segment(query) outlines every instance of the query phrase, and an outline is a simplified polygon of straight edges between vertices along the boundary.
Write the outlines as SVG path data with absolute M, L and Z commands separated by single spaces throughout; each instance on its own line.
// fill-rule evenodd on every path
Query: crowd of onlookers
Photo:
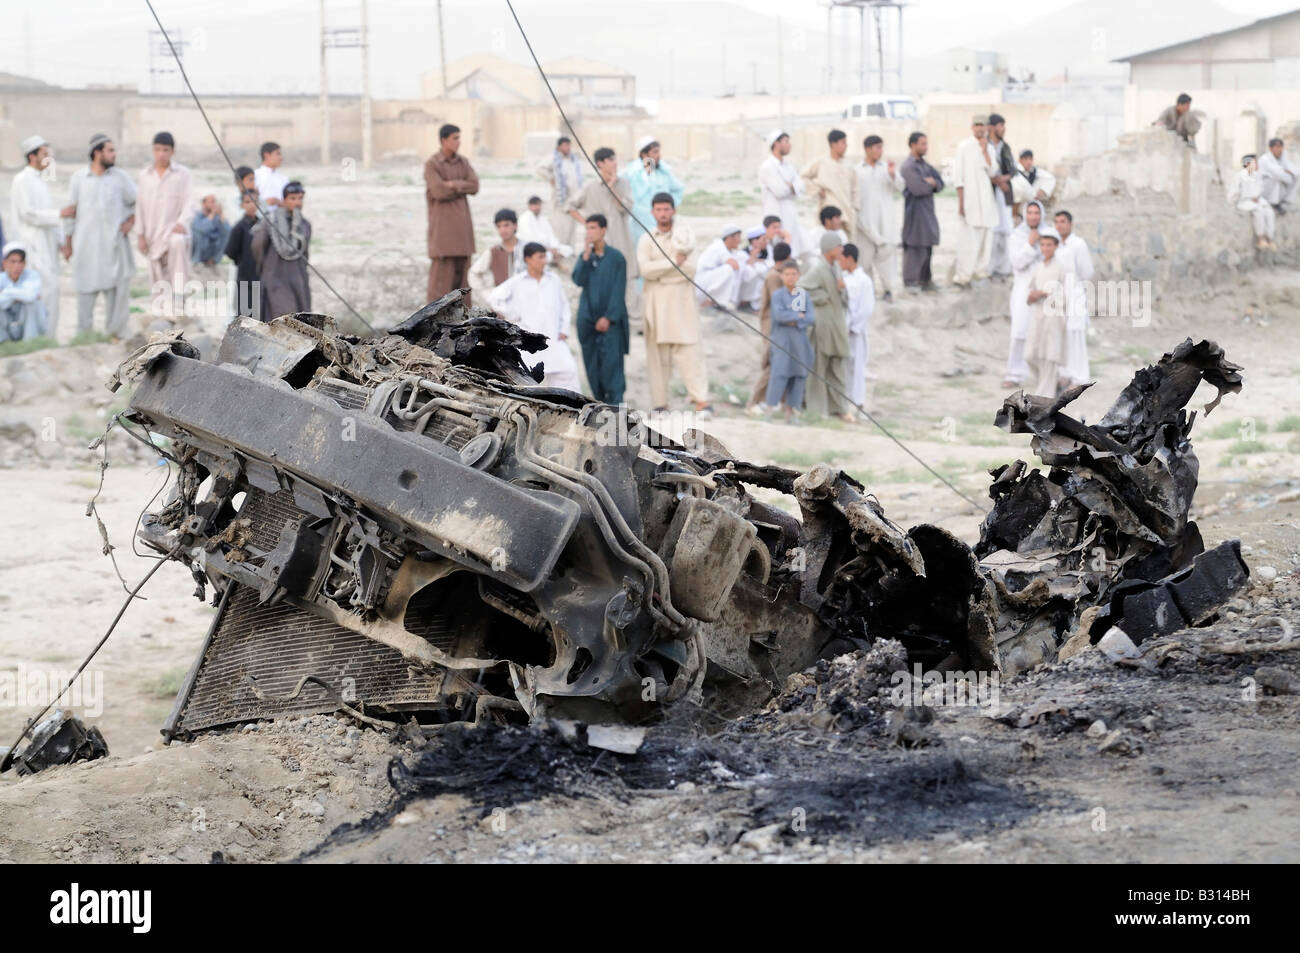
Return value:
M 259 168 L 240 167 L 236 173 L 238 220 L 232 225 L 215 193 L 194 201 L 190 169 L 175 159 L 175 139 L 161 131 L 152 140 L 152 161 L 133 178 L 118 167 L 115 143 L 102 133 L 89 140 L 88 164 L 71 175 L 66 203 L 59 206 L 49 189 L 50 143 L 36 134 L 21 143 L 25 165 L 13 180 L 9 221 L 12 240 L 3 245 L 4 275 L 0 280 L 0 329 L 8 339 L 58 338 L 60 285 L 66 263 L 76 292 L 78 333 L 92 330 L 98 301 L 103 300 L 104 331 L 113 338 L 124 335 L 130 311 L 130 283 L 136 272 L 136 252 L 145 258 L 151 279 L 150 306 L 154 314 L 171 317 L 183 312 L 191 277 L 197 272 L 231 280 L 232 309 L 238 314 L 262 317 L 311 310 L 306 268 L 312 227 L 302 214 L 305 189 L 279 172 L 283 152 L 275 142 L 264 143 Z
M 645 136 L 624 164 L 610 147 L 596 148 L 589 165 L 564 135 L 534 171 L 549 187 L 549 209 L 539 194 L 492 216 L 497 240 L 477 250 L 468 198 L 479 193 L 479 177 L 461 150 L 461 131 L 451 123 L 439 129 L 439 150 L 425 162 L 429 301 L 461 289 L 550 342 L 535 359 L 547 385 L 578 390 L 580 379 L 567 340 L 576 332 L 590 394 L 613 404 L 624 400 L 626 360 L 635 325 L 645 343 L 645 371 L 654 410 L 667 409 L 672 376 L 679 376 L 693 411 L 712 410 L 699 308 L 752 312 L 768 342 L 747 405 L 753 415 L 782 414 L 793 423 L 805 412 L 852 420 L 867 395 L 870 320 L 878 300 L 936 291 L 931 256 L 941 237 L 934 196 L 951 186 L 956 192 L 958 231 L 949 284 L 960 289 L 988 280 L 1009 280 L 1010 343 L 1005 382 L 1048 394 L 1087 379 L 1088 284 L 1093 278 L 1091 255 L 1068 210 L 1051 208 L 1057 183 L 1029 149 L 1012 150 L 1004 116 L 975 115 L 944 176 L 928 159 L 927 135 L 913 131 L 901 163 L 887 158 L 881 136 L 866 136 L 860 161 L 850 160 L 847 134 L 831 129 L 825 152 L 795 167 L 788 133 L 774 129 L 757 172 L 763 220 L 726 226 L 702 246 L 678 210 L 686 190 L 655 139 Z M 174 137 L 162 131 L 153 138 L 153 160 L 134 179 L 117 167 L 113 140 L 101 134 L 90 139 L 88 165 L 71 176 L 66 204 L 57 205 L 48 188 L 49 143 L 37 135 L 21 143 L 26 165 L 13 182 L 10 224 L 16 240 L 4 245 L 0 286 L 0 330 L 11 339 L 57 334 L 61 264 L 67 262 L 77 295 L 78 331 L 90 330 L 101 297 L 109 335 L 124 333 L 137 251 L 148 263 L 156 312 L 178 314 L 194 270 L 230 281 L 233 312 L 265 319 L 311 309 L 307 270 L 312 228 L 303 214 L 304 187 L 281 172 L 283 150 L 273 141 L 261 145 L 259 166 L 237 168 L 233 223 L 215 193 L 193 201 L 190 171 L 175 159 Z M 1300 174 L 1275 138 L 1263 156 L 1247 155 L 1228 189 L 1228 201 L 1251 216 L 1260 248 L 1273 248 L 1274 221 L 1293 201 Z M 1201 122 L 1184 94 L 1155 121 L 1192 144 Z M 815 211 L 817 226 L 807 231 L 801 219 Z M 570 303 L 571 286 L 578 295 L 576 321 Z

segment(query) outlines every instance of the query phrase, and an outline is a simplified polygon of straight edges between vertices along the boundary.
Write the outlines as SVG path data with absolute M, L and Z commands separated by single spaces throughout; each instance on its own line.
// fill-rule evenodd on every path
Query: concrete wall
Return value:
M 138 97 L 133 90 L 7 90 L 0 90 L 0 119 L 12 122 L 17 142 L 37 132 L 51 142 L 56 161 L 80 163 L 86 161 L 90 136 L 103 132 L 119 142 L 124 128 L 127 104 Z M 6 149 L 0 156 L 0 168 L 15 168 L 21 166 L 24 157 L 14 154 L 14 150 Z
M 1258 152 L 1269 138 L 1300 116 L 1300 87 L 1271 89 L 1256 88 L 1235 90 L 1195 89 L 1142 89 L 1130 84 L 1125 91 L 1124 122 L 1126 131 L 1146 130 L 1164 108 L 1173 103 L 1178 93 L 1184 91 L 1192 96 L 1192 108 L 1205 114 L 1202 131 L 1196 137 L 1196 151 L 1212 158 L 1224 176 L 1235 172 L 1240 156 L 1248 152 Z
M 1092 248 L 1099 280 L 1152 281 L 1157 297 L 1164 282 L 1177 282 L 1180 288 L 1203 287 L 1239 280 L 1250 269 L 1294 259 L 1294 253 L 1256 253 L 1249 216 L 1227 204 L 1225 189 L 1210 158 L 1186 147 L 1176 135 L 1164 130 L 1145 130 L 1121 135 L 1118 147 L 1101 155 L 1072 160 L 1062 164 L 1066 178 L 1060 182 L 1053 206 L 1072 211 L 1077 228 Z M 1278 243 L 1284 248 L 1295 248 L 1291 215 L 1278 218 Z
M 747 172 L 766 157 L 765 136 L 778 124 L 791 134 L 797 164 L 826 152 L 826 132 L 836 126 L 848 133 L 855 159 L 867 134 L 879 134 L 886 140 L 886 154 L 897 161 L 906 155 L 906 137 L 917 128 L 928 133 L 931 159 L 941 165 L 968 133 L 971 113 L 997 110 L 1008 118 L 1008 138 L 1014 148 L 1033 147 L 1040 165 L 1089 149 L 1089 119 L 1066 105 L 998 102 L 1000 95 L 982 97 L 947 94 L 921 100 L 921 121 L 850 121 L 838 118 L 848 100 L 841 96 L 786 97 L 784 123 L 776 113 L 781 104 L 773 97 L 755 96 L 663 101 L 656 116 L 609 116 L 589 110 L 570 116 L 587 147 L 610 146 L 627 159 L 639 137 L 652 134 L 663 143 L 667 158 L 708 161 Z M 51 140 L 57 162 L 83 163 L 86 144 L 91 134 L 102 131 L 115 138 L 125 166 L 145 163 L 153 134 L 165 128 L 177 138 L 180 160 L 195 164 L 219 161 L 219 152 L 198 110 L 189 96 L 144 96 L 121 90 L 4 92 L 0 104 L 0 131 L 0 166 L 12 168 L 22 163 L 15 146 L 4 144 L 38 131 Z M 469 156 L 522 159 L 528 155 L 530 136 L 564 127 L 556 109 L 545 105 L 494 105 L 474 99 L 372 100 L 372 129 L 374 158 L 425 156 L 437 149 L 437 127 L 448 121 L 465 130 L 463 148 Z M 209 119 L 236 164 L 258 164 L 257 146 L 270 139 L 282 145 L 290 164 L 319 160 L 321 129 L 319 99 L 309 96 L 229 96 L 204 99 Z M 331 97 L 331 157 L 336 161 L 361 157 L 361 111 L 358 97 Z

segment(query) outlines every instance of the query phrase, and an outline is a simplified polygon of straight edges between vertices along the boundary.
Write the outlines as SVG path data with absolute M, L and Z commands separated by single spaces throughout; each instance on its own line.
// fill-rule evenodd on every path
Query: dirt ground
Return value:
M 1136 370 L 1186 337 L 1216 339 L 1245 371 L 1245 386 L 1192 430 L 1201 469 L 1195 512 L 1208 546 L 1237 536 L 1255 577 L 1212 628 L 1177 635 L 1185 647 L 1150 669 L 1123 667 L 1093 652 L 1002 683 L 997 709 L 942 708 L 931 722 L 908 725 L 897 710 L 849 726 L 794 709 L 733 722 L 705 710 L 652 730 L 640 755 L 630 758 L 574 744 L 547 730 L 390 736 L 325 716 L 209 734 L 190 744 L 162 745 L 158 732 L 212 617 L 182 566 L 164 565 L 91 666 L 82 709 L 108 740 L 111 757 L 22 779 L 0 776 L 0 861 L 544 860 L 1233 861 L 1293 861 L 1300 828 L 1298 651 L 1194 652 L 1197 646 L 1245 636 L 1279 639 L 1300 620 L 1300 277 L 1283 267 L 1253 271 L 1245 284 L 1190 294 L 1159 287 L 1150 327 L 1096 321 L 1090 341 L 1096 385 L 1074 409 L 1094 421 Z M 26 688 L 0 699 L 0 745 L 42 704 L 42 687 L 74 669 L 110 622 L 126 594 L 87 505 L 98 489 L 103 451 L 84 449 L 124 400 L 101 387 L 126 346 L 98 342 L 0 359 L 0 484 L 8 528 L 0 558 L 0 669 Z M 994 428 L 1006 351 L 1006 284 L 991 283 L 963 294 L 948 291 L 880 306 L 872 320 L 869 412 L 968 496 L 983 501 L 989 468 L 1029 455 L 1027 439 Z M 974 542 L 982 512 L 959 498 L 871 424 L 813 423 L 795 429 L 740 412 L 760 351 L 759 338 L 727 316 L 705 314 L 706 349 L 717 416 L 701 425 L 743 458 L 801 468 L 827 461 L 863 480 L 898 524 L 937 523 Z M 422 303 L 424 216 L 418 170 L 392 167 L 350 183 L 322 168 L 305 171 L 315 263 L 367 318 L 390 325 Z M 133 524 L 168 475 L 155 453 L 115 432 L 96 505 L 122 576 L 133 585 L 152 563 L 131 553 Z M 703 244 L 726 220 L 756 221 L 758 203 L 748 180 L 689 170 L 686 211 Z M 545 191 L 524 165 L 487 165 L 473 215 L 485 240 L 493 210 Z M 645 407 L 644 345 L 635 337 L 628 361 L 631 404 Z M 215 169 L 196 176 L 229 205 L 228 179 Z M 63 340 L 70 339 L 74 299 L 65 293 Z M 197 333 L 220 334 L 216 314 L 198 321 Z M 134 289 L 143 329 L 148 288 Z M 319 286 L 317 309 L 341 311 Z M 696 423 L 676 415 L 662 423 L 671 431 Z

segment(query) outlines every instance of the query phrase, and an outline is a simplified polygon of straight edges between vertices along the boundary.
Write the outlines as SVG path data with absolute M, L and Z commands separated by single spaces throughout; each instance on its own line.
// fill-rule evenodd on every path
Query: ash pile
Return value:
M 1187 404 L 1203 379 L 1225 394 L 1241 389 L 1240 371 L 1213 342 L 1185 342 L 1136 375 L 1101 421 L 1089 427 L 1064 412 L 1081 387 L 1052 400 L 1017 393 L 1006 400 L 996 423 L 1030 435 L 1045 472 L 1018 461 L 992 472 L 992 507 L 974 548 L 936 525 L 899 528 L 860 482 L 823 464 L 805 473 L 738 460 L 713 438 L 672 441 L 630 411 L 539 384 L 543 372 L 527 360 L 545 341 L 453 295 L 432 303 L 389 332 L 364 338 L 341 334 L 326 315 L 302 314 L 232 324 L 215 363 L 205 363 L 179 335 L 157 340 L 122 367 L 114 383 L 135 383 L 127 419 L 168 443 L 180 475 L 164 505 L 144 518 L 139 535 L 150 548 L 184 563 L 219 610 L 163 730 L 169 740 L 244 721 L 339 710 L 367 720 L 643 722 L 678 704 L 703 704 L 734 714 L 759 711 L 797 675 L 822 661 L 889 641 L 889 657 L 926 670 L 968 669 L 1013 674 L 1054 659 L 1070 639 L 1095 643 L 1115 627 L 1135 640 L 1205 622 L 1247 579 L 1235 540 L 1208 552 L 1188 512 L 1198 477 Z M 755 498 L 755 487 L 789 495 L 801 517 Z

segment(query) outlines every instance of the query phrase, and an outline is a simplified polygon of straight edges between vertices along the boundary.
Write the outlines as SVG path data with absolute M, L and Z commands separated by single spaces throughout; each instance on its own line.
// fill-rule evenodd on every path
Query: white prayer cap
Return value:
M 739 234 L 743 231 L 738 225 L 730 224 L 723 227 L 719 236 L 724 239 L 734 234 Z
M 824 232 L 819 241 L 819 248 L 822 254 L 829 252 L 834 248 L 842 246 L 843 242 L 837 232 L 828 230 Z
M 767 136 L 765 141 L 769 151 L 781 137 L 782 137 L 788 134 L 783 131 L 778 129 L 770 132 Z
M 12 253 L 16 251 L 22 252 L 26 257 L 26 246 L 20 241 L 15 240 L 5 244 L 0 252 L 0 259 L 6 258 Z
M 37 150 L 41 147 L 49 144 L 45 138 L 37 134 L 28 137 L 21 142 L 20 147 L 20 152 L 24 157 Z
M 1039 227 L 1039 233 L 1040 237 L 1048 237 L 1054 239 L 1058 244 L 1062 241 L 1058 231 L 1052 225 L 1044 225 Z
M 972 117 L 971 124 L 972 126 L 977 125 L 986 125 L 989 117 L 985 114 L 977 114 Z
M 635 151 L 639 154 L 643 153 L 647 148 L 657 141 L 651 136 L 642 136 L 637 141 Z
M 766 230 L 762 225 L 752 227 L 745 233 L 745 237 L 749 240 L 754 240 L 765 234 Z

